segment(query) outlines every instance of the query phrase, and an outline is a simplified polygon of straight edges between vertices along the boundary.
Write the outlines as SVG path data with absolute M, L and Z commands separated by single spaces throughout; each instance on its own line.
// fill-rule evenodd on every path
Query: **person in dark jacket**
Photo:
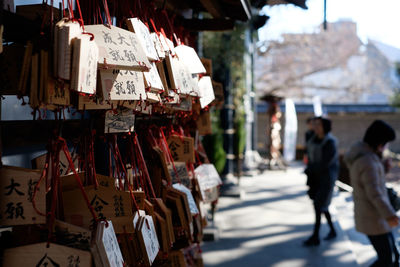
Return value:
M 366 234 L 377 253 L 378 259 L 371 266 L 378 267 L 395 266 L 399 266 L 399 253 L 392 232 L 392 227 L 399 225 L 399 219 L 390 203 L 385 183 L 385 172 L 382 160 L 382 154 L 387 143 L 395 139 L 395 132 L 391 126 L 380 120 L 376 120 L 370 125 L 365 134 L 363 140 L 353 145 L 345 155 L 344 160 L 350 171 L 350 179 L 353 190 L 354 209 L 355 227 L 357 231 Z
M 330 133 L 331 129 L 331 120 L 324 118 L 318 117 L 314 119 L 314 134 L 310 139 L 307 144 L 308 162 L 306 170 L 307 178 L 307 185 L 310 187 L 308 193 L 313 202 L 315 213 L 315 222 L 313 234 L 303 244 L 306 246 L 315 246 L 320 244 L 319 233 L 321 221 L 321 214 L 323 213 L 327 220 L 330 230 L 329 234 L 323 239 L 328 240 L 336 238 L 336 232 L 329 211 L 329 206 L 332 198 L 334 185 L 338 175 L 339 167 L 339 163 L 337 149 L 337 142 L 335 137 Z

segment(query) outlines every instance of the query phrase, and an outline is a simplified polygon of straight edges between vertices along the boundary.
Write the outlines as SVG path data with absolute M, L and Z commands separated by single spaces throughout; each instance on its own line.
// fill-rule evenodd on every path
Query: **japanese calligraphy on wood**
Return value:
M 139 242 L 141 246 L 143 251 L 148 256 L 144 258 L 149 266 L 151 266 L 156 257 L 158 253 L 160 248 L 152 216 L 147 215 L 143 217 L 142 216 L 139 220 L 137 227 L 138 231 Z
M 34 209 L 32 204 L 32 200 L 34 189 L 41 175 L 40 171 L 33 170 L 16 167 L 4 166 L 0 169 L 0 195 L 1 193 L 0 202 L 0 225 L 15 225 L 38 224 L 46 223 L 46 219 L 44 216 L 40 216 Z M 37 209 L 42 212 L 46 212 L 45 193 L 45 185 L 43 182 L 36 194 L 35 200 Z
M 97 45 L 93 40 L 90 40 L 91 36 L 87 34 L 82 34 L 72 40 L 73 52 L 72 68 L 71 79 L 71 89 L 80 92 L 84 93 L 93 94 L 96 92 L 97 70 L 97 64 L 98 60 L 99 52 Z
M 194 140 L 192 137 L 180 136 L 176 135 L 172 135 L 168 137 L 167 142 L 173 158 L 175 162 L 176 161 L 191 163 L 195 162 L 194 155 Z
M 136 33 L 137 39 L 138 37 L 139 42 L 143 48 L 148 59 L 152 61 L 156 61 L 159 59 L 152 39 L 150 35 L 150 32 L 146 25 L 141 21 L 137 18 L 130 18 L 126 20 L 126 22 L 129 30 Z
M 94 209 L 97 215 L 98 219 L 111 219 L 115 217 L 133 216 L 132 209 L 131 198 L 128 192 L 118 191 L 116 189 L 99 186 L 97 190 L 92 186 L 87 186 L 85 189 L 91 205 Z M 81 226 L 89 229 L 94 222 L 90 212 L 79 189 L 63 192 L 64 210 L 66 221 L 75 225 Z
M 99 65 L 102 66 L 122 69 L 139 70 L 146 71 L 151 67 L 143 49 L 139 42 L 135 33 L 113 26 L 108 27 L 103 25 L 89 25 L 85 26 L 85 31 L 92 33 L 95 37 L 94 39 L 99 48 Z
M 124 267 L 124 261 L 113 226 L 112 220 L 111 222 L 110 220 L 106 222 L 99 222 L 98 226 L 96 230 L 95 240 L 95 244 L 92 248 L 92 253 L 93 253 L 96 266 Z
M 101 83 L 103 95 L 106 100 L 146 100 L 146 94 L 144 81 L 143 74 L 140 72 L 129 70 L 105 69 L 101 69 L 100 72 Z
M 39 243 L 36 244 L 18 247 L 5 250 L 4 253 L 3 266 L 11 267 L 30 266 L 40 266 L 38 267 L 46 266 L 50 267 L 67 266 L 82 267 L 87 266 L 91 266 L 91 256 L 90 252 L 63 246 L 52 243 L 47 249 L 47 243 Z

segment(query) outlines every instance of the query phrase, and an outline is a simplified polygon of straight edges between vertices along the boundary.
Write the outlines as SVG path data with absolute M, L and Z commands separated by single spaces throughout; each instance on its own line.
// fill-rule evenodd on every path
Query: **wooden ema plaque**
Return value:
M 42 224 L 46 223 L 46 218 L 38 214 L 33 208 L 32 199 L 35 187 L 41 175 L 40 171 L 16 167 L 4 166 L 0 170 L 0 195 L 1 193 L 0 202 L 0 225 L 5 226 L 37 224 Z M 35 200 L 37 209 L 42 213 L 46 213 L 45 182 L 42 182 L 36 194 Z
M 92 94 L 96 94 L 97 72 L 97 65 L 99 53 L 98 47 L 95 41 L 91 40 L 91 36 L 86 34 L 81 34 L 72 40 L 73 54 L 72 62 L 71 83 L 71 89 L 83 93 Z
M 103 221 L 98 224 L 94 238 L 93 245 L 91 249 L 96 267 L 98 266 L 105 267 L 124 267 L 124 261 L 113 226 L 112 221 L 103 222 Z
M 3 266 L 11 267 L 32 266 L 45 266 L 49 267 L 68 266 L 74 266 L 78 267 L 91 266 L 91 256 L 90 252 L 72 248 L 51 243 L 48 249 L 45 242 L 36 244 L 7 249 L 4 251 Z
M 159 60 L 155 45 L 151 36 L 148 28 L 140 19 L 136 18 L 130 18 L 126 20 L 126 24 L 127 24 L 129 30 L 135 33 L 148 59 L 152 61 L 157 61 Z
M 96 190 L 94 186 L 87 186 L 85 190 L 91 204 L 98 218 L 102 220 L 128 216 L 129 217 L 133 217 L 131 198 L 128 192 L 117 191 L 115 188 L 109 188 L 100 186 Z M 82 195 L 81 191 L 78 189 L 63 192 L 64 210 L 65 220 L 70 223 L 79 226 L 91 229 L 94 223 L 93 218 Z
M 192 137 L 180 136 L 176 135 L 172 135 L 168 137 L 167 142 L 172 156 L 175 162 L 176 161 L 190 163 L 194 163 L 195 161 L 194 148 L 194 140 Z
M 95 38 L 94 39 L 99 49 L 99 59 L 98 63 L 100 67 L 143 71 L 147 71 L 151 66 L 139 41 L 135 33 L 114 26 L 96 25 L 87 25 L 84 29 L 88 32 L 94 34 Z
M 146 94 L 144 80 L 142 72 L 135 71 L 129 70 L 105 69 L 100 69 L 100 74 L 102 93 L 105 100 L 146 100 Z

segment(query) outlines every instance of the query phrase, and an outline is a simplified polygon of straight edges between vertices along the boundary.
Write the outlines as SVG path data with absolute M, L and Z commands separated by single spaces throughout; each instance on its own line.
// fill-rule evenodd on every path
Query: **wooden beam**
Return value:
M 201 3 L 204 7 L 213 17 L 214 18 L 222 18 L 226 17 L 225 14 L 224 10 L 221 7 L 219 3 L 219 1 L 213 0 L 200 0 Z
M 191 31 L 223 31 L 230 30 L 234 29 L 235 23 L 235 21 L 230 19 L 183 19 L 182 22 L 182 26 Z

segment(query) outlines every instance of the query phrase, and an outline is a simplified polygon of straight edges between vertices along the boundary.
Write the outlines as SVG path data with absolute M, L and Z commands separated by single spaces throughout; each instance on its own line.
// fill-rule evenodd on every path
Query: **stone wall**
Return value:
M 392 125 L 396 132 L 397 139 L 394 142 L 390 143 L 390 149 L 395 152 L 400 153 L 400 113 L 336 113 L 328 115 L 332 121 L 332 132 L 337 138 L 339 142 L 339 150 L 341 154 L 345 151 L 355 142 L 363 138 L 366 128 L 376 119 L 380 119 L 385 121 Z M 261 154 L 266 154 L 266 128 L 268 124 L 268 119 L 266 113 L 258 113 L 258 134 L 257 138 L 258 142 L 258 149 Z M 314 114 L 311 113 L 300 113 L 298 116 L 298 129 L 297 146 L 299 147 L 304 146 L 304 137 L 306 129 L 306 119 Z M 283 128 L 282 135 L 284 131 L 284 120 L 283 118 L 282 123 Z

